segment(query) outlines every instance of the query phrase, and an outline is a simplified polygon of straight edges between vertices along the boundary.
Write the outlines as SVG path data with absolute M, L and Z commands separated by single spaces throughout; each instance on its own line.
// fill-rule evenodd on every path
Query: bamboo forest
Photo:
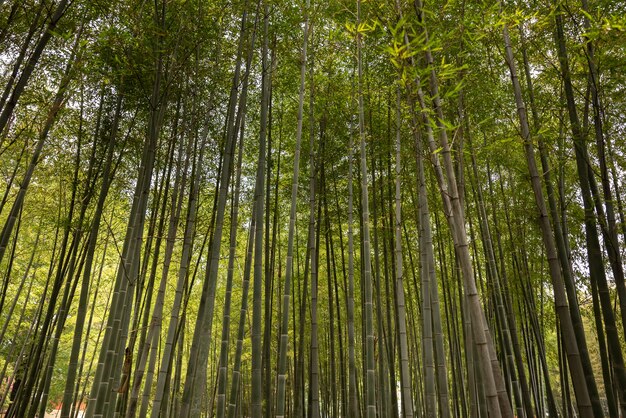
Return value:
M 239 418 L 561 417 L 574 418 L 626 417 L 626 0 L 11 0 L 0 2 L 0 418 Z

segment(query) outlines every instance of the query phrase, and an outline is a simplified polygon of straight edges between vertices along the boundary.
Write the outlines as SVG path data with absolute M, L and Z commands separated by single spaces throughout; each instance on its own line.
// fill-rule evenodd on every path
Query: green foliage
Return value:
M 536 383 L 540 375 L 532 324 L 537 318 L 554 392 L 560 394 L 560 345 L 552 288 L 502 42 L 502 28 L 509 28 L 526 108 L 537 112 L 538 120 L 532 127 L 532 144 L 544 143 L 577 281 L 577 290 L 597 382 L 602 380 L 588 273 L 583 209 L 553 36 L 555 10 L 553 5 L 433 0 L 417 15 L 413 2 L 362 2 L 362 17 L 357 26 L 354 1 L 315 2 L 309 10 L 313 31 L 309 40 L 300 171 L 297 207 L 296 246 L 289 355 L 292 368 L 301 339 L 308 357 L 309 326 L 302 337 L 293 331 L 300 322 L 309 323 L 309 310 L 300 318 L 299 304 L 310 297 L 310 289 L 304 288 L 308 223 L 308 175 L 316 174 L 318 202 L 328 203 L 328 224 L 320 224 L 319 289 L 322 373 L 325 385 L 339 384 L 341 371 L 330 377 L 330 359 L 347 360 L 339 350 L 338 325 L 343 326 L 342 345 L 346 352 L 347 280 L 343 273 L 347 262 L 348 144 L 358 136 L 356 58 L 356 42 L 361 42 L 369 192 L 375 209 L 370 226 L 377 233 L 376 260 L 382 294 L 374 303 L 384 317 L 375 338 L 390 338 L 388 353 L 376 353 L 377 359 L 396 360 L 393 250 L 396 111 L 396 88 L 400 88 L 401 179 L 404 279 L 415 393 L 421 390 L 421 302 L 417 158 L 425 158 L 428 196 L 436 253 L 436 272 L 445 324 L 445 357 L 451 376 L 467 378 L 462 317 L 464 292 L 455 260 L 455 252 L 431 161 L 443 157 L 444 147 L 438 142 L 432 153 L 425 144 L 427 127 L 438 141 L 443 130 L 449 135 L 454 168 L 463 187 L 468 235 L 481 298 L 490 323 L 494 325 L 493 288 L 480 224 L 476 188 L 482 188 L 500 272 L 507 274 L 512 317 L 519 323 L 525 351 L 521 361 Z M 243 82 L 231 87 L 242 11 L 249 11 L 243 61 L 252 47 L 243 147 L 242 190 L 238 224 L 229 353 L 233 359 L 241 301 L 246 239 L 250 223 L 260 130 L 262 7 L 251 1 L 171 1 L 153 3 L 123 1 L 74 2 L 57 27 L 4 132 L 0 133 L 1 225 L 5 223 L 43 126 L 79 27 L 83 26 L 80 50 L 64 105 L 54 120 L 27 192 L 19 227 L 14 230 L 0 267 L 0 290 L 4 299 L 0 323 L 7 330 L 0 342 L 0 365 L 10 377 L 21 350 L 29 351 L 41 333 L 39 327 L 47 308 L 61 302 L 51 299 L 51 285 L 61 270 L 62 285 L 76 286 L 61 337 L 50 389 L 50 403 L 61 400 L 76 321 L 83 258 L 100 188 L 109 141 L 113 134 L 113 180 L 105 201 L 89 284 L 90 332 L 81 338 L 86 349 L 81 380 L 91 382 L 96 369 L 87 370 L 103 343 L 97 335 L 107 326 L 109 295 L 114 293 L 128 218 L 153 116 L 159 108 L 159 134 L 154 173 L 148 181 L 147 216 L 139 253 L 142 286 L 134 289 L 132 319 L 151 315 L 152 306 L 144 306 L 157 235 L 168 233 L 174 183 L 183 188 L 181 210 L 166 288 L 164 312 L 171 311 L 182 250 L 182 235 L 189 203 L 192 174 L 201 178 L 191 264 L 184 290 L 183 350 L 173 370 L 184 375 L 205 274 L 231 88 L 241 94 Z M 626 23 L 623 5 L 597 0 L 586 13 L 577 2 L 568 5 L 565 26 L 578 110 L 583 119 L 592 172 L 598 174 L 600 153 L 594 140 L 593 109 L 589 100 L 587 43 L 594 45 L 605 139 L 616 209 L 626 183 L 625 106 Z M 270 196 L 267 214 L 272 234 L 276 215 L 275 257 L 268 280 L 272 280 L 271 319 L 270 366 L 275 367 L 278 348 L 277 325 L 282 303 L 279 293 L 283 285 L 297 118 L 304 5 L 290 1 L 271 0 L 269 45 L 272 52 Z M 6 1 L 0 12 L 0 84 L 4 90 L 36 12 L 37 2 Z M 355 163 L 355 329 L 358 368 L 362 369 L 364 301 L 361 291 L 360 195 L 359 170 Z M 213 337 L 221 331 L 227 259 L 224 240 L 218 277 Z M 65 229 L 76 247 L 77 269 L 71 277 L 60 252 Z M 215 378 L 219 343 L 214 341 L 209 360 L 210 377 Z M 436 117 L 432 85 L 436 78 L 443 118 Z M 308 167 L 309 134 L 315 139 L 316 167 Z M 247 332 L 243 350 L 244 372 L 248 373 L 251 343 Z M 163 237 L 153 279 L 160 281 L 165 243 Z M 41 34 L 39 28 L 24 49 L 28 58 Z M 524 52 L 533 86 L 532 97 L 525 84 Z M 169 172 L 169 192 L 165 207 L 160 194 Z M 244 404 L 250 392 L 247 374 L 240 393 Z M 114 123 L 118 95 L 122 100 L 118 130 Z M 165 315 L 159 339 L 162 348 L 169 318 Z M 470 392 L 458 382 L 456 401 Z M 328 289 L 326 280 L 337 277 L 337 288 Z M 334 255 L 325 248 L 327 235 L 334 245 Z M 330 348 L 330 326 L 334 332 L 335 353 Z M 172 399 L 179 400 L 182 388 L 174 387 Z M 73 213 L 69 211 L 74 186 L 76 190 Z M 338 399 L 338 393 L 325 393 L 326 400 Z M 422 141 L 422 155 L 417 155 L 416 141 Z M 418 89 L 426 106 L 420 111 Z M 472 157 L 476 159 L 476 176 L 471 168 Z M 29 270 L 30 250 L 36 251 Z M 8 390 L 3 380 L 0 397 Z M 232 218 L 225 216 L 225 232 Z

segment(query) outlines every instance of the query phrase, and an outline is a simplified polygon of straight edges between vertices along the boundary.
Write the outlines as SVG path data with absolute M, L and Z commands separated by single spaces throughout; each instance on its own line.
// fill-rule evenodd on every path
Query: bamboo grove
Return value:
M 448 0 L 230 0 L 0 0 L 0 415 L 4 417 L 365 417 L 626 417 L 626 286 L 624 270 L 626 224 L 623 194 L 626 190 L 626 2 L 607 0 L 482 1 Z

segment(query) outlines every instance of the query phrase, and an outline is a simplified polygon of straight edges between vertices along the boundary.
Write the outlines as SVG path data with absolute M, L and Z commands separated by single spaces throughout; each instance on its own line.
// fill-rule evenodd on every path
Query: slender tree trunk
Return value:
M 188 364 L 181 407 L 181 416 L 194 418 L 199 416 L 202 400 L 206 385 L 206 372 L 211 338 L 212 324 L 223 228 L 226 202 L 231 175 L 231 171 L 236 133 L 235 112 L 239 87 L 240 71 L 246 29 L 248 1 L 246 0 L 242 17 L 238 45 L 237 56 L 231 89 L 229 103 L 223 161 L 221 169 L 215 219 L 215 228 L 211 237 L 211 243 L 205 278 L 203 285 L 201 297 Z M 256 31 L 251 36 L 255 37 Z
M 603 109 L 599 94 L 600 82 L 595 56 L 594 42 L 585 35 L 586 56 L 589 69 L 590 87 L 592 99 L 593 119 L 602 190 L 604 199 L 602 200 L 597 191 L 597 187 L 593 187 L 595 182 L 595 174 L 591 168 L 588 156 L 585 162 L 588 166 L 589 178 L 596 208 L 598 220 L 615 281 L 620 309 L 623 329 L 626 336 L 626 286 L 622 260 L 617 232 L 613 199 L 613 195 L 610 184 L 606 158 L 605 136 L 603 126 Z M 590 31 L 589 14 L 590 10 L 588 0 L 581 0 L 584 12 L 583 20 L 585 31 Z M 601 201 L 604 203 L 604 212 Z
M 280 338 L 278 364 L 277 389 L 276 418 L 283 418 L 286 414 L 285 396 L 286 388 L 288 337 L 290 306 L 292 287 L 293 265 L 294 242 L 296 215 L 296 201 L 297 197 L 302 129 L 307 57 L 307 49 L 309 33 L 309 20 L 308 15 L 310 7 L 310 0 L 307 0 L 304 11 L 303 43 L 301 57 L 299 99 L 297 119 L 296 141 L 294 155 L 294 171 L 292 181 L 287 250 L 286 263 L 286 271 L 281 310 L 282 315 L 280 329 L 281 334 Z
M 242 403 L 238 401 L 238 396 L 242 394 L 240 387 L 244 384 L 239 380 L 242 380 L 242 362 L 243 342 L 245 331 L 245 325 L 248 306 L 248 297 L 252 262 L 253 250 L 256 228 L 255 222 L 257 218 L 255 212 L 257 205 L 253 201 L 253 208 L 247 244 L 247 247 L 243 276 L 241 307 L 240 312 L 237 337 L 235 358 L 233 362 L 233 370 L 230 387 L 230 395 L 228 409 L 228 418 L 235 418 L 238 408 L 241 408 Z
M 318 321 L 318 302 L 317 298 L 318 294 L 318 273 L 319 233 L 317 225 L 319 225 L 319 216 L 315 216 L 317 201 L 317 163 L 315 145 L 314 140 L 315 136 L 314 123 L 314 93 L 313 64 L 310 67 L 310 82 L 309 127 L 310 131 L 309 140 L 309 162 L 308 166 L 309 174 L 309 218 L 308 241 L 308 249 L 311 278 L 311 312 L 310 349 L 310 386 L 309 415 L 313 418 L 319 418 L 320 414 L 320 401 L 319 397 L 320 391 L 320 379 Z
M 43 323 L 38 330 L 38 334 L 32 348 L 33 352 L 29 360 L 29 368 L 25 379 L 20 388 L 20 396 L 12 411 L 26 416 L 26 412 L 29 408 L 34 415 L 36 405 L 40 405 L 37 397 L 31 400 L 32 391 L 36 383 L 37 376 L 41 370 L 39 364 L 43 362 L 44 346 L 50 341 L 54 330 L 53 320 L 58 300 L 57 300 L 64 278 L 64 260 L 76 260 L 73 256 L 78 249 L 78 241 L 74 239 L 69 249 L 67 244 L 70 236 L 69 221 L 63 235 L 62 248 L 59 255 L 59 262 L 53 283 L 50 301 Z M 76 60 L 80 58 L 79 43 L 82 33 L 82 29 L 77 32 L 75 42 L 57 91 L 43 127 L 39 134 L 36 148 L 20 186 L 20 188 L 4 226 L 0 238 L 0 262 L 6 248 L 15 223 L 21 213 L 26 193 L 36 166 L 40 160 L 42 150 L 59 111 L 63 107 L 71 78 L 72 67 Z M 76 201 L 76 189 L 77 185 L 75 180 L 68 215 L 70 220 L 73 215 L 73 211 Z M 62 316 L 60 329 L 66 316 Z M 54 362 L 54 352 L 50 360 Z
M 413 417 L 413 409 L 411 391 L 411 384 L 409 370 L 409 360 L 406 321 L 406 311 L 404 294 L 403 275 L 402 243 L 401 188 L 401 175 L 402 171 L 401 158 L 401 101 L 400 88 L 398 85 L 396 93 L 396 133 L 395 180 L 395 269 L 396 273 L 395 300 L 397 311 L 397 317 L 400 357 L 400 371 L 402 406 L 402 413 L 404 417 Z M 428 293 L 426 297 L 431 298 Z
M 561 274 L 559 262 L 544 199 L 538 171 L 536 165 L 525 106 L 523 102 L 521 89 L 514 60 L 507 27 L 504 26 L 503 32 L 507 62 L 513 86 L 522 133 L 527 162 L 536 203 L 539 211 L 543 241 L 546 249 L 554 292 L 556 310 L 564 337 L 565 348 L 568 358 L 568 364 L 572 373 L 573 383 L 577 396 L 579 411 L 583 417 L 589 417 L 594 415 L 577 342 L 575 336 L 566 296 L 565 288 Z
M 348 330 L 348 372 L 349 374 L 348 413 L 350 417 L 358 417 L 359 413 L 357 374 L 355 347 L 356 340 L 355 333 L 355 307 L 354 294 L 355 290 L 354 275 L 354 244 L 353 221 L 353 163 L 354 159 L 353 155 L 354 151 L 353 135 L 350 131 L 350 138 L 348 148 L 348 297 L 347 308 Z
M 133 418 L 136 412 L 141 385 L 145 372 L 149 354 L 151 365 L 153 362 L 152 357 L 156 350 L 155 344 L 160 336 L 167 282 L 169 277 L 169 267 L 171 262 L 182 206 L 183 196 L 186 185 L 187 177 L 186 173 L 189 165 L 190 151 L 191 146 L 187 147 L 186 153 L 182 153 L 183 141 L 181 140 L 177 165 L 178 167 L 172 193 L 170 211 L 170 216 L 167 234 L 162 273 L 147 336 L 143 345 L 140 345 L 132 384 L 127 385 L 130 390 L 130 400 L 125 414 L 126 418 Z M 147 391 L 152 388 L 152 374 L 148 373 L 144 385 Z M 183 154 L 187 155 L 184 167 L 181 167 L 181 159 Z M 128 383 L 132 382 L 131 377 L 127 375 Z M 157 239 L 157 246 L 160 247 L 160 239 Z M 154 259 L 158 262 L 158 251 Z M 166 199 L 164 199 L 163 209 L 165 209 Z M 162 211 L 163 218 L 166 211 Z M 169 175 L 167 181 L 169 182 Z
M 2 261 L 12 233 L 17 217 L 20 212 L 35 169 L 40 161 L 43 148 L 48 138 L 49 133 L 56 120 L 59 111 L 63 108 L 64 104 L 67 99 L 66 95 L 72 75 L 72 68 L 80 52 L 78 43 L 82 31 L 79 31 L 73 48 L 60 81 L 59 87 L 49 109 L 43 126 L 39 133 L 35 148 L 26 171 L 20 183 L 19 190 L 0 234 L 0 263 Z M 12 113 L 11 102 L 9 102 L 0 116 L 0 135 L 4 127 L 2 124 L 2 116 L 10 108 Z M 18 90 L 19 82 L 15 89 Z
M 270 65 L 265 71 L 270 72 L 267 76 L 268 89 L 267 154 L 266 170 L 265 211 L 264 286 L 265 295 L 264 302 L 264 321 L 265 325 L 263 337 L 263 357 L 262 361 L 263 377 L 263 395 L 265 404 L 264 417 L 271 418 L 273 411 L 273 392 L 274 388 L 271 350 L 273 319 L 272 311 L 274 302 L 274 269 L 275 259 L 277 208 L 273 213 L 273 226 L 270 230 L 270 223 L 271 191 L 272 149 L 272 78 L 276 68 L 277 61 L 275 57 L 276 38 L 274 36 L 270 59 Z M 266 14 L 272 10 L 268 9 Z
M 81 343 L 87 309 L 89 294 L 89 285 L 98 238 L 98 231 L 99 231 L 105 203 L 113 175 L 111 171 L 113 156 L 121 112 L 122 96 L 120 93 L 116 100 L 116 105 L 108 144 L 105 164 L 103 169 L 102 182 L 96 207 L 90 229 L 86 251 L 87 255 L 83 272 L 80 295 L 77 313 L 72 346 L 70 357 L 61 413 L 61 418 L 68 418 L 74 395 L 74 385 L 77 375 L 78 357 L 80 353 Z M 96 129 L 96 138 L 98 134 L 98 130 Z
M 135 286 L 139 277 L 140 254 L 146 213 L 156 155 L 156 150 L 167 102 L 167 90 L 162 84 L 167 85 L 167 79 L 163 84 L 164 68 L 164 56 L 158 45 L 162 44 L 165 34 L 163 30 L 157 37 L 157 52 L 154 64 L 154 78 L 150 100 L 151 110 L 149 115 L 147 136 L 142 154 L 140 167 L 120 260 L 120 265 L 116 279 L 110 314 L 107 320 L 107 326 L 100 354 L 95 378 L 93 383 L 86 415 L 90 418 L 94 416 L 111 416 L 114 410 L 113 389 L 119 389 L 119 380 L 122 369 L 122 363 L 129 360 L 124 354 L 126 346 Z M 156 24 L 163 28 L 165 24 L 165 2 L 155 6 L 154 18 Z
M 626 371 L 618 336 L 603 263 L 601 249 L 597 232 L 596 219 L 593 212 L 594 206 L 592 195 L 592 180 L 589 174 L 589 157 L 577 113 L 564 35 L 561 8 L 558 7 L 555 15 L 556 27 L 556 37 L 561 73 L 563 78 L 564 88 L 574 144 L 579 182 L 581 189 L 585 214 L 585 226 L 588 257 L 591 279 L 597 281 L 602 309 L 604 316 L 609 348 L 612 356 L 614 372 L 621 390 L 619 399 L 621 412 L 626 413 Z M 602 410 L 599 406 L 595 406 L 594 410 L 597 417 L 602 415 Z M 594 395 L 597 391 L 593 391 L 594 397 L 591 402 L 598 405 L 599 401 Z M 609 258 L 615 261 L 609 248 Z M 610 241 L 612 237 L 604 237 Z M 621 271 L 621 264 L 617 269 Z
M 218 418 L 224 417 L 226 412 L 226 400 L 229 346 L 232 292 L 237 242 L 237 235 L 241 181 L 241 175 L 243 151 L 243 145 L 245 114 L 244 106 L 242 105 L 239 110 L 237 116 L 240 135 L 237 160 L 237 164 L 235 174 L 235 184 L 232 201 L 230 233 L 230 245 L 228 263 L 222 326 L 221 341 L 218 370 L 217 405 L 217 410 L 216 414 Z M 247 77 L 243 89 L 247 89 Z
M 268 125 L 269 97 L 269 86 L 270 64 L 268 60 L 268 50 L 269 36 L 268 32 L 269 22 L 269 5 L 264 6 L 262 61 L 261 105 L 258 162 L 255 189 L 255 229 L 253 299 L 252 328 L 252 394 L 251 405 L 253 418 L 261 418 L 263 414 L 262 341 L 262 301 L 263 269 L 263 247 L 265 202 L 263 194 L 265 189 L 266 141 Z
M 362 277 L 365 329 L 365 342 L 364 346 L 366 379 L 366 417 L 371 418 L 376 418 L 376 391 L 373 314 L 372 287 L 370 237 L 369 214 L 369 200 L 367 180 L 368 176 L 367 172 L 365 144 L 366 140 L 363 97 L 362 87 L 364 83 L 362 65 L 362 50 L 363 34 L 357 30 L 356 39 L 358 76 L 358 87 L 357 87 L 359 123 L 361 191 L 362 230 L 362 236 L 361 241 L 363 257 L 363 270 Z M 361 1 L 357 0 L 357 8 L 356 27 L 360 29 L 360 11 Z

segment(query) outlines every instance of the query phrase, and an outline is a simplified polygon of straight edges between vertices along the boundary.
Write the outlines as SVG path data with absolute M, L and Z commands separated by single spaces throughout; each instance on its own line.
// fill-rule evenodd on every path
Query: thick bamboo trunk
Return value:
M 308 39 L 309 35 L 309 24 L 308 13 L 310 6 L 310 0 L 308 0 L 304 9 L 304 23 L 300 73 L 299 96 L 297 119 L 296 139 L 293 163 L 293 173 L 291 189 L 291 199 L 289 221 L 285 279 L 283 290 L 281 309 L 280 338 L 278 360 L 277 383 L 276 418 L 283 418 L 286 414 L 286 391 L 287 369 L 287 359 L 290 307 L 292 288 L 295 225 L 296 219 L 296 201 L 297 197 L 303 118 L 304 97 L 305 89 Z
M 396 93 L 396 125 L 395 186 L 395 256 L 394 260 L 395 264 L 396 279 L 395 290 L 395 301 L 397 312 L 397 324 L 399 340 L 400 360 L 400 375 L 401 387 L 402 409 L 404 417 L 413 417 L 413 405 L 411 393 L 411 384 L 409 370 L 409 357 L 407 337 L 406 312 L 403 278 L 402 237 L 401 177 L 402 168 L 401 161 L 401 101 L 400 88 L 398 87 Z
M 565 348 L 568 358 L 568 364 L 572 373 L 573 384 L 576 394 L 579 411 L 586 418 L 594 415 L 583 368 L 568 305 L 564 283 L 561 274 L 559 262 L 548 216 L 539 175 L 536 165 L 533 146 L 531 141 L 529 125 L 513 55 L 508 29 L 504 26 L 503 33 L 505 46 L 506 58 L 510 73 L 523 137 L 527 163 L 531 177 L 531 181 L 536 203 L 540 216 L 540 223 L 544 245 L 546 249 L 554 293 L 555 304 L 561 327 Z
M 253 418 L 261 418 L 263 414 L 262 343 L 262 323 L 263 262 L 263 249 L 265 202 L 264 195 L 265 187 L 266 143 L 268 124 L 269 100 L 269 75 L 270 69 L 268 60 L 269 26 L 269 6 L 264 5 L 262 64 L 261 103 L 259 145 L 255 190 L 255 225 L 254 262 L 253 297 L 252 328 L 251 338 L 252 342 L 252 392 L 251 405 Z
M 194 330 L 183 394 L 180 413 L 183 418 L 197 418 L 200 414 L 201 404 L 205 391 L 207 380 L 206 374 L 211 340 L 213 316 L 219 264 L 226 204 L 230 181 L 236 135 L 235 111 L 240 82 L 241 62 L 243 54 L 244 40 L 247 29 L 247 15 L 248 1 L 245 1 L 239 36 L 237 54 L 228 107 L 226 135 L 224 145 L 224 152 L 219 183 L 214 228 L 212 232 L 209 255 L 206 272 L 203 284 L 199 308 Z M 245 67 L 250 68 L 251 51 Z M 250 44 L 254 45 L 255 30 Z
M 363 309 L 364 325 L 364 350 L 365 358 L 364 371 L 366 375 L 366 418 L 376 418 L 376 387 L 374 341 L 372 286 L 369 211 L 369 197 L 367 180 L 368 176 L 365 146 L 366 140 L 363 97 L 362 43 L 364 34 L 359 33 L 360 23 L 360 0 L 357 0 L 357 12 L 356 25 L 357 29 L 356 40 L 358 76 L 358 85 L 357 89 L 360 148 L 361 203 L 362 221 L 362 235 L 361 239 L 362 261 L 362 278 L 361 282 L 363 289 L 362 300 L 364 305 Z

